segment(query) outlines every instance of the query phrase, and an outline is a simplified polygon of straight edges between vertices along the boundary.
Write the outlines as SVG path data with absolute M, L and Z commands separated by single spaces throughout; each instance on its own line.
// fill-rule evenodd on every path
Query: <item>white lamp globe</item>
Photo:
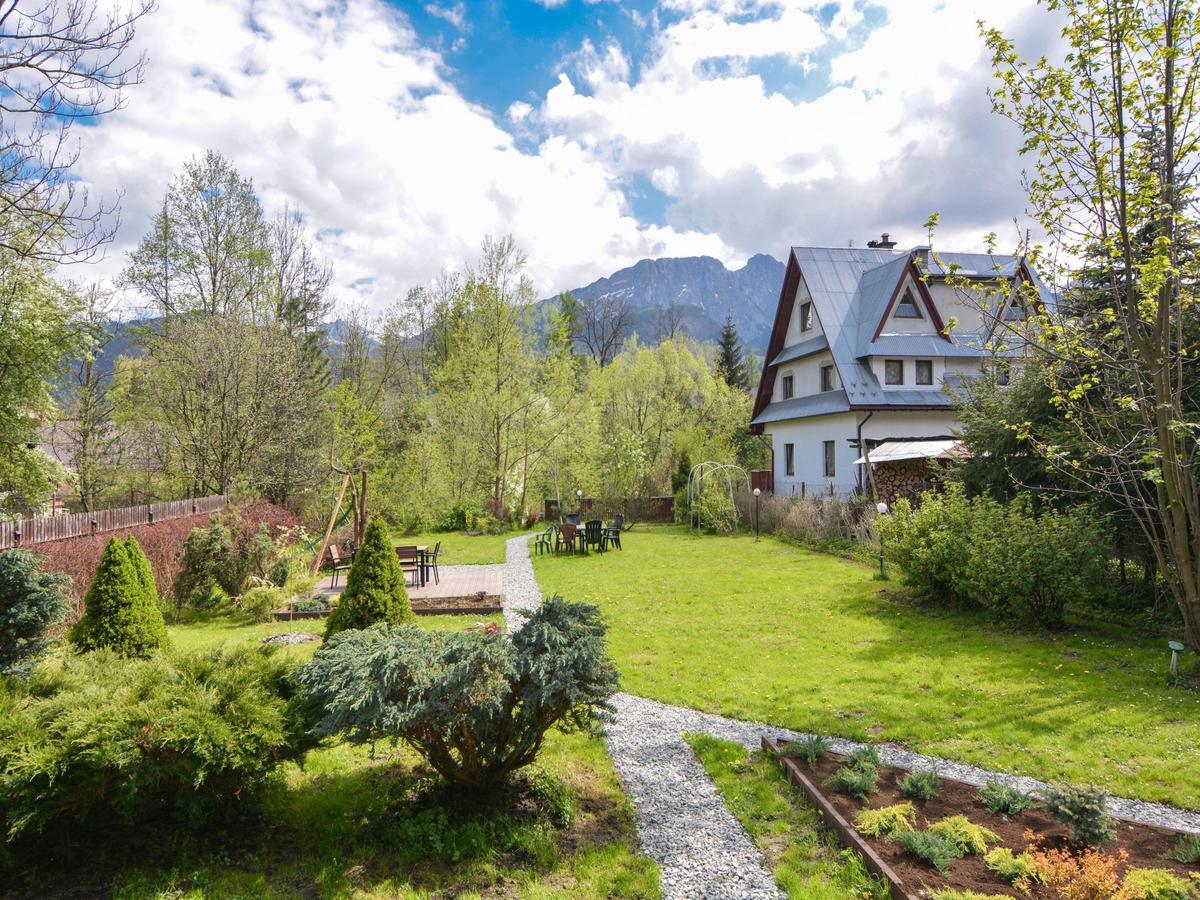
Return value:
M 880 502 L 877 506 L 877 510 L 880 515 L 886 515 L 888 512 L 888 505 L 884 502 Z

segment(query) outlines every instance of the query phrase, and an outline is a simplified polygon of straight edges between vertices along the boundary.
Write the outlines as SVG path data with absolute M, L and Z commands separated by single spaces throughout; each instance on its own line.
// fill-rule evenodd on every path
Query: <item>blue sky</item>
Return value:
M 1012 126 L 992 115 L 986 93 L 990 74 L 975 22 L 982 17 L 1038 50 L 1055 29 L 1032 0 L 641 0 L 632 3 L 607 0 L 252 0 L 160 0 L 160 9 L 140 27 L 137 42 L 150 59 L 144 83 L 129 90 L 125 108 L 84 133 L 79 175 L 97 197 L 123 191 L 122 228 L 100 274 L 118 272 L 184 160 L 209 148 L 221 151 L 255 182 L 269 212 L 287 204 L 302 211 L 317 246 L 334 264 L 340 297 L 376 308 L 473 260 L 484 235 L 512 233 L 529 254 L 529 272 L 541 294 L 582 285 L 645 257 L 708 254 L 734 268 L 759 251 L 782 258 L 790 244 L 858 245 L 886 229 L 908 244 L 925 239 L 921 226 L 930 212 L 942 212 L 942 246 L 973 250 L 992 229 L 1004 239 L 1023 208 L 1017 138 Z

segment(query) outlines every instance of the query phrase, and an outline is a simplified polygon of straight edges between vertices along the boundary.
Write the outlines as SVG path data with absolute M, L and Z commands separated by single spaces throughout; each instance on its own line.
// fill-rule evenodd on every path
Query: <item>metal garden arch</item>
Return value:
M 688 520 L 689 528 L 694 523 L 698 534 L 702 532 L 699 514 L 699 506 L 705 481 L 716 478 L 718 484 L 724 482 L 734 512 L 734 525 L 738 523 L 739 515 L 735 498 L 735 482 L 744 483 L 746 490 L 750 491 L 751 481 L 749 475 L 743 468 L 734 464 L 721 463 L 716 461 L 705 461 L 694 466 L 689 474 L 688 489 Z

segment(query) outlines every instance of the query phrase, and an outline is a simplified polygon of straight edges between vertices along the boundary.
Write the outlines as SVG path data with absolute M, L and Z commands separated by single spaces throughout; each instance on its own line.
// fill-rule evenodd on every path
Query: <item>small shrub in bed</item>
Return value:
M 1172 859 L 1188 865 L 1200 865 L 1200 835 L 1192 834 L 1187 834 L 1181 836 L 1168 855 Z
M 167 643 L 167 634 L 161 611 L 145 580 L 149 565 L 136 558 L 142 555 L 132 536 L 129 543 L 118 538 L 110 538 L 84 601 L 84 614 L 71 629 L 70 640 L 82 650 L 111 649 L 122 657 L 146 657 Z
M 380 516 L 374 516 L 368 524 L 361 547 L 356 554 L 346 581 L 346 587 L 327 622 L 326 638 L 348 629 L 363 629 L 378 623 L 394 625 L 415 620 L 405 585 L 405 576 L 398 559 L 385 522 Z
M 1034 805 L 1034 801 L 1029 796 L 1013 786 L 997 780 L 989 780 L 978 792 L 978 799 L 983 806 L 994 815 L 1002 816 L 1007 818 L 1016 816 Z
M 847 758 L 847 764 L 858 767 L 868 766 L 877 769 L 882 765 L 882 761 L 875 747 L 868 745 L 854 750 Z
M 908 854 L 935 868 L 943 875 L 948 874 L 952 863 L 963 855 L 956 843 L 945 836 L 931 831 L 906 830 L 895 832 L 888 838 Z
M 1019 882 L 1028 884 L 1037 879 L 1037 870 L 1028 853 L 1015 854 L 1010 848 L 999 847 L 984 854 L 984 860 L 987 867 L 1001 878 L 1014 885 Z
M 878 772 L 876 768 L 868 763 L 860 766 L 847 764 L 842 766 L 825 781 L 824 785 L 860 801 L 864 800 L 868 795 L 876 790 L 878 777 Z
M 1027 854 L 1036 871 L 1037 882 L 1052 890 L 1054 896 L 1071 900 L 1107 900 L 1116 896 L 1120 883 L 1119 871 L 1127 864 L 1128 856 L 1124 849 L 1114 856 L 1091 848 L 1075 851 L 1068 849 L 1029 847 Z M 1015 886 L 1020 890 L 1028 892 L 1029 880 L 1020 880 Z
M 447 782 L 485 792 L 498 787 L 511 773 L 534 762 L 549 728 L 596 732 L 617 684 L 617 673 L 604 648 L 605 628 L 597 608 L 553 597 L 540 606 L 511 637 L 482 631 L 430 632 L 414 626 L 377 626 L 364 630 L 336 632 L 299 671 L 299 681 L 324 715 L 316 731 L 323 736 L 346 732 L 350 740 L 361 743 L 387 737 L 406 740 Z
M 574 820 L 576 812 L 575 802 L 568 787 L 552 771 L 532 766 L 525 774 L 526 789 L 529 795 L 556 828 L 568 828 Z
M 1091 786 L 1082 787 L 1063 784 L 1049 787 L 1043 794 L 1044 807 L 1048 815 L 1068 828 L 1071 842 L 1075 847 L 1101 847 L 1115 837 L 1115 824 L 1107 811 L 1107 795 L 1102 789 Z
M 885 807 L 873 809 L 868 808 L 860 810 L 854 820 L 854 829 L 869 837 L 884 837 L 897 831 L 914 829 L 916 822 L 916 811 L 912 803 L 905 802 Z
M 902 794 L 906 797 L 916 800 L 927 801 L 940 794 L 942 786 L 941 780 L 935 771 L 917 770 L 911 772 L 899 779 L 898 784 Z
M 65 575 L 40 571 L 41 558 L 21 549 L 11 549 L 0 552 L 0 677 L 26 677 L 47 646 L 49 629 L 64 618 L 70 609 L 67 595 L 70 579 Z
M 1127 870 L 1122 882 L 1120 891 L 1116 896 L 1118 900 L 1194 900 L 1200 893 L 1195 884 L 1164 869 L 1154 869 L 1135 868 Z
M 944 818 L 929 826 L 929 831 L 941 835 L 954 842 L 962 855 L 982 855 L 987 852 L 988 844 L 999 840 L 999 836 L 985 827 L 971 822 L 965 815 L 955 815 Z
M 784 744 L 780 751 L 781 755 L 786 757 L 802 759 L 810 769 L 815 767 L 816 763 L 829 749 L 828 743 L 823 737 L 816 735 L 811 735 L 802 739 Z
M 144 826 L 160 817 L 195 821 L 244 801 L 268 781 L 280 762 L 298 756 L 311 742 L 309 709 L 293 695 L 286 663 L 260 650 L 187 655 L 159 654 L 149 659 L 127 659 L 107 650 L 70 657 L 59 666 L 36 669 L 25 689 L 0 692 L 0 791 L 0 827 L 9 839 L 56 825 L 95 823 L 107 831 L 115 820 Z

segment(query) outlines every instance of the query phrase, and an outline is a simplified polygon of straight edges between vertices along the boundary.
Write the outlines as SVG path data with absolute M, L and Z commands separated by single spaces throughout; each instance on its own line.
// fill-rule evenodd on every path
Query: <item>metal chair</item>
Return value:
M 348 571 L 351 567 L 351 562 L 343 559 L 338 552 L 336 545 L 330 543 L 327 548 L 327 557 L 330 565 L 333 571 L 331 586 L 337 586 L 338 574 L 343 571 Z
M 428 570 L 432 570 L 436 585 L 440 583 L 440 573 L 438 567 L 438 561 L 440 554 L 441 541 L 439 540 L 435 545 L 432 554 L 426 552 L 425 559 L 426 571 L 425 579 L 427 582 Z
M 395 550 L 401 567 L 405 574 L 406 582 L 410 573 L 415 576 L 415 582 L 412 586 L 422 586 L 424 582 L 423 562 L 422 555 L 417 546 L 397 546 Z

